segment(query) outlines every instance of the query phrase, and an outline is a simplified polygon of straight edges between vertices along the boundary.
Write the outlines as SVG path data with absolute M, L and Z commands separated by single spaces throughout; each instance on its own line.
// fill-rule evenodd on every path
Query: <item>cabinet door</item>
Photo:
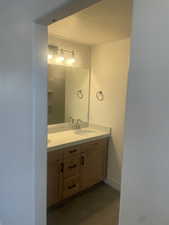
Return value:
M 58 153 L 56 152 L 49 152 L 48 155 L 48 159 L 47 184 L 47 203 L 48 207 L 49 207 L 58 203 L 61 199 L 62 181 L 62 174 L 61 172 L 63 164 L 61 159 L 60 156 L 58 158 Z
M 59 181 L 60 183 L 59 166 L 59 162 L 58 162 L 54 164 L 48 164 L 48 171 L 47 175 L 48 173 L 47 184 L 47 197 L 48 207 L 49 207 L 59 202 L 60 198 L 59 200 L 59 188 L 60 184 Z
M 105 140 L 101 140 L 82 145 L 81 148 L 81 164 L 80 175 L 81 179 L 80 184 L 80 189 L 83 190 L 103 180 L 104 180 L 106 173 L 107 152 L 107 139 L 103 139 Z

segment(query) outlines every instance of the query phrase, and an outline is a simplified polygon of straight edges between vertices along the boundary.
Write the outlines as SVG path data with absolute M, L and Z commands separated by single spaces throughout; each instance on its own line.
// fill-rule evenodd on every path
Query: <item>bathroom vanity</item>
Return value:
M 48 183 L 47 187 L 48 203 L 48 207 L 55 205 L 72 196 L 87 189 L 88 188 L 105 179 L 106 174 L 107 162 L 107 155 L 108 141 L 110 132 L 103 130 L 84 128 L 85 129 L 65 131 L 54 133 L 48 136 L 49 141 L 48 146 Z

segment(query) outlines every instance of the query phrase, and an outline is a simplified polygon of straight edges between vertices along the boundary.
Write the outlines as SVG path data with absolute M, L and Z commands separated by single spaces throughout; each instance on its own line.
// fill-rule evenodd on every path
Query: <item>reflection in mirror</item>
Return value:
M 85 122 L 88 122 L 89 94 L 89 73 L 88 69 L 81 68 L 75 67 L 70 67 L 59 65 L 53 64 L 49 64 L 48 67 L 48 124 L 52 124 L 69 122 L 70 118 L 79 119 Z

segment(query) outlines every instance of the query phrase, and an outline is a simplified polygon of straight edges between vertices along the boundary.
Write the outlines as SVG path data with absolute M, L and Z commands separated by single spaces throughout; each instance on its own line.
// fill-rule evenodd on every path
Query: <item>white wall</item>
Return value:
M 27 1 L 19 0 L 11 1 L 0 1 L 0 26 L 1 30 L 0 39 L 0 144 L 0 180 L 0 220 L 5 225 L 42 225 L 46 224 L 46 210 L 45 205 L 46 197 L 45 193 L 46 167 L 46 151 L 47 113 L 47 79 L 46 58 L 47 30 L 40 26 L 34 26 L 33 21 L 37 18 L 62 6 L 69 0 L 31 0 Z M 75 0 L 72 3 L 77 3 L 77 8 L 85 7 L 85 3 L 89 5 L 89 1 L 85 1 L 83 4 L 79 5 L 79 1 Z M 68 10 L 70 12 L 76 8 L 76 4 Z
M 108 162 L 108 175 L 107 180 L 114 188 L 120 189 L 121 175 L 123 144 L 124 121 L 125 113 L 125 105 L 128 76 L 130 41 L 129 39 L 126 39 L 115 42 L 112 42 L 99 45 L 92 47 L 91 59 L 91 65 L 92 69 L 91 74 L 91 90 L 90 113 L 90 123 L 98 124 L 112 128 L 112 136 L 109 147 Z M 102 90 L 104 94 L 104 101 L 100 102 L 96 100 L 96 91 Z
M 138 0 L 134 1 L 133 34 L 132 51 L 131 66 L 129 76 L 129 83 L 127 107 L 125 146 L 124 162 L 122 184 L 121 208 L 120 219 L 120 225 L 169 225 L 169 145 L 169 0 Z
M 91 58 L 90 51 L 90 47 L 87 45 L 77 43 L 66 40 L 64 40 L 55 36 L 49 34 L 48 39 L 49 46 L 50 45 L 59 46 L 57 47 L 69 50 L 74 50 L 75 52 L 76 63 L 75 63 L 72 65 L 73 67 L 90 68 Z M 68 56 L 70 57 L 71 56 L 65 53 L 65 57 Z M 66 64 L 65 65 L 66 67 Z

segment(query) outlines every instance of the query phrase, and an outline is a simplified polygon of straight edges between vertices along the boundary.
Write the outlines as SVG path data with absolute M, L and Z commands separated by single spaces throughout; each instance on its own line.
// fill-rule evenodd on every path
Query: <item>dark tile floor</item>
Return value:
M 119 204 L 120 196 L 118 192 L 114 190 L 106 184 L 101 183 L 95 186 L 87 191 L 69 200 L 63 205 L 58 208 L 53 208 L 48 211 L 48 225 L 118 225 Z

